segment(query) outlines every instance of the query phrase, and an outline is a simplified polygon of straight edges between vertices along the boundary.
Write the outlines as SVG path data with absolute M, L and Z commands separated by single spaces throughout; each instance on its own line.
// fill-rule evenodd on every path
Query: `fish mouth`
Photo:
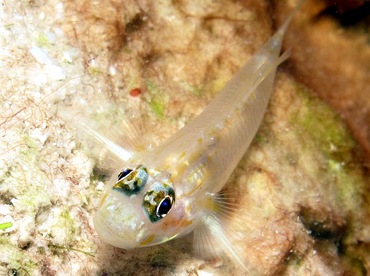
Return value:
M 95 230 L 103 242 L 113 245 L 113 246 L 125 249 L 132 249 L 138 247 L 138 235 L 141 231 L 142 226 L 140 225 L 135 229 L 130 228 L 125 225 L 116 224 L 109 219 L 106 219 L 101 213 L 97 212 L 93 218 Z

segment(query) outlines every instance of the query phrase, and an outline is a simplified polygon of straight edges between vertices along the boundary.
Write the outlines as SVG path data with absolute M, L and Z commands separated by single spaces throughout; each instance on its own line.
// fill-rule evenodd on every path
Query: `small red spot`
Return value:
M 130 96 L 135 97 L 139 96 L 139 94 L 140 96 L 142 92 L 140 88 L 135 88 L 130 91 Z

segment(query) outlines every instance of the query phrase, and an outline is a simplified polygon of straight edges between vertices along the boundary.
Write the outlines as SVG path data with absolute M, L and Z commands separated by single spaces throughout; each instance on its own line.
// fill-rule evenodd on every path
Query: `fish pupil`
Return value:
M 118 177 L 118 181 L 122 180 L 122 179 L 132 172 L 133 170 L 126 168 L 128 169 L 125 169 L 121 172 L 119 173 Z
M 170 198 L 171 197 L 167 197 L 162 200 L 162 201 L 159 205 L 157 211 L 157 215 L 160 217 L 165 217 L 172 207 L 172 202 Z

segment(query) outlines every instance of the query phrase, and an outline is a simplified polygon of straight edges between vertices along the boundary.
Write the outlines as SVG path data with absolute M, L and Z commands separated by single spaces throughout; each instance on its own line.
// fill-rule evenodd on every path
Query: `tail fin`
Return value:
M 300 9 L 306 0 L 300 0 L 296 7 L 292 10 L 288 16 L 288 17 L 284 22 L 279 28 L 277 32 L 273 35 L 276 36 L 283 36 L 286 31 L 290 23 L 295 16 L 296 14 Z

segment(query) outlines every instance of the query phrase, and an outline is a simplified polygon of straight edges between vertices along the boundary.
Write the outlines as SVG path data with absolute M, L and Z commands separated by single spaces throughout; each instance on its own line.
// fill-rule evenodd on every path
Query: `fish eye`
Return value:
M 125 169 L 119 173 L 118 178 L 117 176 L 118 180 L 118 181 L 122 180 L 122 179 L 132 172 L 134 170 L 132 170 L 128 168 Z
M 156 215 L 161 218 L 165 217 L 172 207 L 172 201 L 171 197 L 167 196 L 160 202 L 161 203 L 157 206 L 156 211 Z
M 145 195 L 143 201 L 143 207 L 151 222 L 156 222 L 160 220 L 166 216 L 171 210 L 175 200 L 175 195 L 174 191 L 170 185 L 162 183 L 153 183 L 153 187 Z
M 117 181 L 113 187 L 113 188 L 123 192 L 124 193 L 129 196 L 133 194 L 135 194 L 142 190 L 142 189 L 145 185 L 148 179 L 148 174 L 147 170 L 144 166 L 140 165 L 134 169 L 126 168 L 121 171 L 118 175 L 117 177 Z

